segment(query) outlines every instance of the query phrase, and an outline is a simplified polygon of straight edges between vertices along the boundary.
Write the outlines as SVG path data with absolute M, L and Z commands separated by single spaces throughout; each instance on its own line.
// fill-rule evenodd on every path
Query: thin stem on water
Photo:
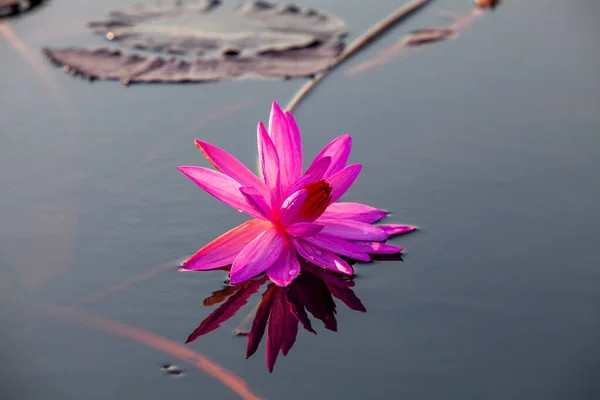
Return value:
M 318 73 L 314 78 L 309 81 L 299 90 L 288 104 L 286 108 L 287 111 L 292 111 L 303 99 L 328 73 L 354 54 L 374 40 L 384 32 L 396 24 L 409 16 L 433 0 L 415 0 L 399 9 L 373 26 L 348 46 L 336 59 L 328 68 Z
M 46 305 L 37 308 L 36 312 L 52 317 L 60 318 L 64 321 L 76 324 L 134 341 L 175 357 L 206 373 L 226 386 L 243 400 L 263 400 L 260 396 L 256 395 L 245 381 L 234 373 L 203 355 L 192 350 L 188 347 L 167 338 L 145 330 L 113 320 L 97 316 L 73 309 Z

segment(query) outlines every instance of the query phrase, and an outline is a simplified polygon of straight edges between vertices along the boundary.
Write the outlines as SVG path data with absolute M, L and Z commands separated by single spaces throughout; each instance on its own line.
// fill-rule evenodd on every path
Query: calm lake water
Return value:
M 336 299 L 338 332 L 326 330 L 321 322 L 312 320 L 317 336 L 301 331 L 287 358 L 280 355 L 272 375 L 266 370 L 264 342 L 252 358 L 245 360 L 246 340 L 231 335 L 261 297 L 257 293 L 236 317 L 186 347 L 241 378 L 259 399 L 600 399 L 600 265 L 597 247 L 600 218 L 600 2 L 593 0 L 508 0 L 494 11 L 476 17 L 451 40 L 395 54 L 384 63 L 357 74 L 350 73 L 396 44 L 409 30 L 443 26 L 442 10 L 465 16 L 473 10 L 470 0 L 437 0 L 335 71 L 294 111 L 303 134 L 305 154 L 310 157 L 335 136 L 350 132 L 355 140 L 351 161 L 363 163 L 363 172 L 345 198 L 392 211 L 386 222 L 416 224 L 421 230 L 390 241 L 405 248 L 404 261 L 358 264 L 354 291 L 368 312 L 353 312 Z M 250 166 L 256 164 L 255 127 L 259 119 L 266 120 L 272 99 L 284 105 L 305 81 L 248 81 L 193 85 L 156 85 L 127 87 L 115 82 L 86 83 L 47 64 L 39 50 L 46 45 L 100 45 L 103 41 L 85 30 L 85 21 L 99 19 L 124 0 L 73 2 L 53 0 L 29 15 L 4 21 L 16 37 L 0 36 L 0 358 L 0 398 L 5 399 L 239 399 L 233 389 L 172 353 L 213 309 L 202 305 L 203 299 L 224 286 L 225 272 L 176 273 L 177 263 L 245 218 L 204 193 L 174 168 L 183 164 L 208 165 L 191 142 L 197 137 L 225 148 Z M 328 10 L 347 21 L 350 41 L 403 3 L 395 1 L 299 0 L 298 4 Z M 186 371 L 178 379 L 159 369 L 170 362 Z

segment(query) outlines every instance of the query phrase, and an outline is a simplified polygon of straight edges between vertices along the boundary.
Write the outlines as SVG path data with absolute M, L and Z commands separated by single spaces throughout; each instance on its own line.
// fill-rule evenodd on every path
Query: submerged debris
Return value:
M 403 44 L 407 46 L 414 46 L 426 44 L 446 39 L 454 34 L 454 30 L 447 28 L 434 28 L 432 29 L 426 29 L 416 30 L 412 32 L 403 39 Z
M 169 375 L 179 377 L 184 375 L 185 373 L 183 370 L 179 369 L 176 365 L 168 364 L 163 364 L 160 369 L 165 372 Z
M 163 371 L 170 371 L 175 370 L 178 368 L 174 365 L 170 364 L 163 364 L 160 369 Z
M 237 7 L 228 9 L 216 0 L 172 0 L 167 2 L 143 3 L 118 8 L 110 12 L 108 20 L 91 22 L 88 27 L 112 43 L 118 43 L 136 50 L 128 53 L 108 48 L 45 48 L 44 52 L 52 62 L 60 66 L 68 65 L 84 77 L 123 80 L 130 82 L 192 82 L 253 77 L 281 78 L 310 76 L 328 67 L 343 48 L 344 23 L 338 18 L 322 12 L 291 5 L 276 4 L 258 0 L 247 1 Z

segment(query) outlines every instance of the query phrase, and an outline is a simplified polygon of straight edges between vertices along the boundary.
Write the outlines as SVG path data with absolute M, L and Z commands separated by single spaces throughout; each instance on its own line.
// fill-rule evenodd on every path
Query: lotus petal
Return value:
M 331 203 L 322 216 L 326 218 L 337 219 L 348 219 L 368 223 L 373 223 L 387 216 L 387 212 L 364 204 L 348 202 Z
M 258 219 L 254 219 L 244 223 L 233 229 L 225 233 L 202 248 L 186 261 L 183 264 L 182 268 L 186 270 L 209 270 L 225 266 L 231 264 L 243 248 L 269 227 L 268 223 Z
M 279 232 L 276 228 L 272 227 L 267 229 L 242 249 L 233 262 L 230 274 L 230 280 L 232 284 L 240 283 L 253 277 L 267 270 L 277 259 L 281 253 L 285 240 L 285 236 Z

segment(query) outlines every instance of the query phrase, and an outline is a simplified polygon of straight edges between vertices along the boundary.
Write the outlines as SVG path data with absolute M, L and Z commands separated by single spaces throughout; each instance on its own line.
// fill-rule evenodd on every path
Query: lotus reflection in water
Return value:
M 337 322 L 336 318 L 337 308 L 334 298 L 342 302 L 353 311 L 366 312 L 365 308 L 352 289 L 354 281 L 341 275 L 326 271 L 319 267 L 305 263 L 301 275 L 286 289 L 269 282 L 256 310 L 250 330 L 239 334 L 248 338 L 246 357 L 251 357 L 257 350 L 266 333 L 266 364 L 271 373 L 279 353 L 287 355 L 296 341 L 300 325 L 306 331 L 316 334 L 308 314 L 322 322 L 325 328 L 331 331 L 337 331 Z M 267 281 L 265 275 L 236 286 L 228 286 L 214 293 L 203 302 L 207 307 L 223 302 L 223 304 L 213 311 L 188 338 L 187 344 L 216 329 L 224 322 L 232 318 Z

